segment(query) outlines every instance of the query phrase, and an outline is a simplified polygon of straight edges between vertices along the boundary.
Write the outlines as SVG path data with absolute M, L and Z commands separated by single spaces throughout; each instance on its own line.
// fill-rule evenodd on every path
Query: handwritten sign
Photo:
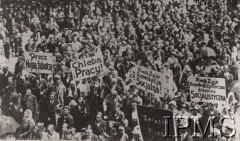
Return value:
M 52 54 L 53 53 L 42 53 L 32 52 L 29 52 L 25 53 L 25 68 L 27 72 L 34 72 L 41 73 L 52 74 L 53 67 L 54 63 L 54 58 Z
M 150 93 L 157 94 L 162 97 L 163 97 L 163 93 L 164 89 L 165 78 L 163 73 L 159 72 L 143 67 L 139 66 L 135 66 L 135 73 L 132 74 L 135 74 L 134 83 L 138 88 Z
M 83 59 L 76 61 L 71 62 L 71 67 L 73 78 L 74 79 L 84 79 L 95 76 L 95 75 L 99 75 L 105 72 L 105 71 L 109 71 L 104 64 L 103 57 L 101 53 L 102 52 L 99 52 L 95 54 L 95 56 L 84 59 Z
M 188 79 L 190 88 L 191 101 L 197 102 L 216 103 L 221 104 L 225 104 L 226 102 L 226 88 L 225 79 L 223 78 L 197 77 L 193 77 L 193 76 Z

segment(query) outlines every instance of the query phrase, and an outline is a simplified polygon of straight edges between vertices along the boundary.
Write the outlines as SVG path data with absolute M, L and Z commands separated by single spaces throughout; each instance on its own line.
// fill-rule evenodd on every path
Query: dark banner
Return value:
M 173 141 L 175 140 L 173 136 L 175 133 L 173 121 L 173 113 L 170 111 L 160 109 L 156 109 L 149 107 L 141 106 L 137 106 L 138 116 L 140 126 L 142 134 L 144 141 Z

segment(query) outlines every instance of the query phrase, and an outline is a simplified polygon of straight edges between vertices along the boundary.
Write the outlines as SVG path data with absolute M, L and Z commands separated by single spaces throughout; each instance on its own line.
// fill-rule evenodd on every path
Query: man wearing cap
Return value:
M 61 76 L 59 75 L 55 75 L 55 83 L 50 89 L 56 93 L 55 97 L 57 98 L 59 103 L 64 106 L 64 100 L 66 92 L 66 88 L 63 84 L 61 80 Z
M 110 94 L 105 97 L 107 98 L 105 98 L 103 103 L 104 111 L 107 115 L 112 112 L 114 112 L 114 109 L 119 106 L 122 102 L 122 98 L 119 96 L 117 91 L 113 89 L 111 89 L 111 93 Z
M 63 124 L 66 123 L 70 126 L 73 127 L 74 123 L 74 120 L 71 114 L 70 113 L 70 107 L 68 106 L 64 106 L 63 111 L 63 115 L 59 118 L 58 123 L 58 128 L 61 132 Z

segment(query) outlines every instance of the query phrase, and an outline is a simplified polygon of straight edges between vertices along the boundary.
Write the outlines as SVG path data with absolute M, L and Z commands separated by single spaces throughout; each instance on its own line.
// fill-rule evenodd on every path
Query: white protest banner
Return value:
M 84 79 L 95 76 L 95 75 L 99 75 L 103 73 L 104 71 L 108 71 L 107 70 L 104 64 L 103 57 L 101 53 L 102 52 L 99 52 L 95 54 L 95 56 L 84 59 L 83 59 L 76 61 L 71 62 L 71 67 L 73 78 L 74 79 Z
M 191 101 L 197 102 L 216 103 L 221 104 L 225 104 L 226 102 L 226 89 L 225 78 L 221 78 L 203 77 L 195 77 L 191 76 L 193 77 L 189 77 L 188 82 L 189 80 L 190 91 Z
M 136 70 L 135 77 L 135 84 L 138 88 L 150 93 L 160 95 L 158 96 L 163 97 L 165 78 L 163 73 L 159 72 L 143 67 L 139 66 L 135 66 L 135 72 Z
M 52 53 L 42 53 L 32 52 L 29 52 L 25 53 L 25 68 L 27 72 L 32 72 L 41 73 L 52 74 L 54 63 L 54 58 Z

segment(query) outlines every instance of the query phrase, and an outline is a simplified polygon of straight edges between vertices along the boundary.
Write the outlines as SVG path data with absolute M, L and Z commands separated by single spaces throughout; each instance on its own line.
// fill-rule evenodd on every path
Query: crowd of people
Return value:
M 240 2 L 236 0 L 100 0 L 39 0 L 35 1 L 29 0 L 2 0 L 1 23 L 0 27 L 1 51 L 8 60 L 13 56 L 17 56 L 18 60 L 12 72 L 7 64 L 1 64 L 0 79 L 1 109 L 1 115 L 12 117 L 20 126 L 15 132 L 2 135 L 2 139 L 11 136 L 17 139 L 71 140 L 106 141 L 143 141 L 139 131 L 136 113 L 136 105 L 141 105 L 173 111 L 174 115 L 195 116 L 199 117 L 205 127 L 210 116 L 222 117 L 229 116 L 229 123 L 236 128 L 236 136 L 224 140 L 233 141 L 239 141 L 240 129 L 238 119 L 240 115 L 240 92 L 231 92 L 232 83 L 236 82 L 240 77 L 238 73 L 240 57 Z M 226 105 L 220 105 L 213 103 L 194 103 L 190 98 L 188 79 L 191 76 L 225 78 L 227 95 Z M 136 65 L 142 66 L 165 74 L 167 86 L 164 90 L 163 96 L 146 92 L 132 84 L 127 73 Z M 87 58 L 95 55 L 98 50 L 102 51 L 104 63 L 110 72 L 102 76 L 96 76 L 81 80 L 74 80 L 71 72 L 70 65 L 72 61 Z M 56 58 L 56 60 L 52 74 L 27 73 L 24 67 L 24 57 L 26 52 L 52 53 Z M 202 140 L 191 138 L 192 130 L 184 130 L 182 140 Z M 224 139 L 216 132 L 216 138 L 204 138 L 204 140 L 219 140 Z M 215 126 L 220 128 L 224 127 L 217 122 Z M 154 136 L 149 136 L 149 141 L 154 141 Z M 226 127 L 225 132 L 230 132 L 231 128 Z

